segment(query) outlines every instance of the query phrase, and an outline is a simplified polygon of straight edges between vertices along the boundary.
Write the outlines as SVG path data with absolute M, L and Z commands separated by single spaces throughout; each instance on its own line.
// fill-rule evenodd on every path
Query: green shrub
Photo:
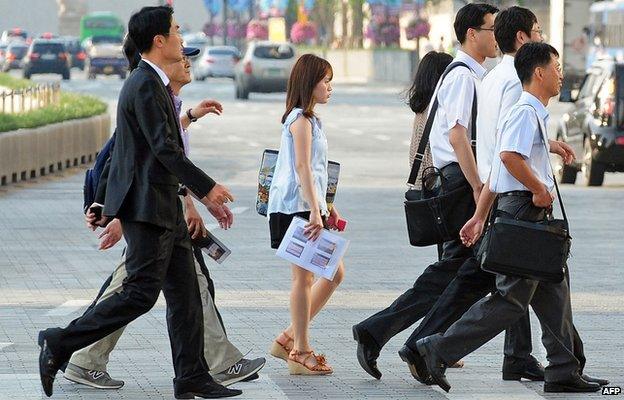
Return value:
M 54 123 L 75 119 L 85 118 L 105 113 L 108 105 L 95 97 L 61 92 L 60 104 L 45 107 L 23 113 L 11 114 L 4 114 L 0 113 L 0 132 L 12 131 L 22 128 L 32 128 Z
M 6 73 L 0 73 L 0 86 L 13 90 L 26 88 L 36 86 L 36 83 L 29 80 L 15 78 Z

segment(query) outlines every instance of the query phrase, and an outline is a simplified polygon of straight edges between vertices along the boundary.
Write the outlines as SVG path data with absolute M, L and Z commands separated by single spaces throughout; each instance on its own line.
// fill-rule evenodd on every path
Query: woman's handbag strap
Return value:
M 435 117 L 438 106 L 437 92 L 434 101 L 431 107 L 415 157 L 408 181 L 408 185 L 412 186 L 415 184 L 426 149 L 426 147 L 429 141 L 429 137 Z M 475 153 L 476 135 L 476 122 L 477 110 L 476 87 L 475 87 L 472 105 L 471 118 L 472 123 L 471 130 L 471 144 L 474 156 Z M 440 79 L 438 90 L 441 86 L 444 79 L 449 72 L 455 68 L 461 66 L 470 69 L 466 63 L 457 61 L 450 64 L 446 69 Z

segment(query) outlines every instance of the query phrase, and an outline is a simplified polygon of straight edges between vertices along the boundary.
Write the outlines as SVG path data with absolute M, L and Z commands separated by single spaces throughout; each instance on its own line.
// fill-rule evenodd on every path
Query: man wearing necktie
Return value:
M 234 199 L 227 188 L 217 183 L 187 159 L 184 153 L 179 124 L 172 100 L 165 87 L 170 83 L 162 68 L 182 59 L 182 41 L 171 7 L 145 7 L 130 18 L 127 34 L 137 47 L 142 59 L 137 68 L 126 81 L 121 91 L 118 104 L 116 143 L 112 153 L 102 216 L 95 224 L 104 225 L 112 218 L 120 218 L 127 244 L 126 265 L 128 276 L 124 282 L 122 291 L 100 302 L 65 328 L 49 328 L 39 333 L 40 357 L 39 361 L 41 382 L 46 396 L 51 396 L 55 375 L 61 365 L 76 351 L 93 343 L 132 321 L 153 308 L 162 289 L 167 302 L 167 321 L 174 367 L 174 396 L 179 399 L 228 397 L 238 395 L 241 391 L 228 389 L 214 382 L 209 374 L 204 355 L 202 308 L 189 236 L 178 194 L 178 187 L 180 183 L 213 212 Z

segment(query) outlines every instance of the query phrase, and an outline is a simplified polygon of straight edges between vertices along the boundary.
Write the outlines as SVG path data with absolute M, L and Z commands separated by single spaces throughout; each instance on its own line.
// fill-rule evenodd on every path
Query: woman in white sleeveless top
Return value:
M 310 221 L 306 226 L 306 233 L 313 241 L 319 237 L 328 217 L 332 216 L 338 221 L 339 216 L 334 206 L 329 208 L 325 200 L 328 181 L 327 141 L 320 122 L 314 112 L 315 105 L 328 103 L 331 92 L 332 67 L 327 61 L 311 54 L 306 54 L 299 58 L 291 73 L 287 90 L 286 111 L 282 119 L 283 126 L 280 149 L 269 193 L 268 210 L 272 248 L 278 248 L 290 223 L 296 215 Z M 292 263 L 292 283 L 290 299 L 291 325 L 278 336 L 273 343 L 270 352 L 273 356 L 286 360 L 290 374 L 317 375 L 331 374 L 332 370 L 322 355 L 316 355 L 309 345 L 309 322 L 324 306 L 344 277 L 344 266 L 341 262 L 333 281 L 321 278 L 314 282 L 314 274 Z

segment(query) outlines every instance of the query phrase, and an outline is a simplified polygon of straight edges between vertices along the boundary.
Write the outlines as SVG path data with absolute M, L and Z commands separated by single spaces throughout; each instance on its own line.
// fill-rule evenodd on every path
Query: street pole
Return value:
M 223 0 L 223 18 L 222 22 L 223 38 L 223 45 L 227 45 L 227 38 L 228 34 L 227 30 L 227 17 L 228 7 L 227 9 L 228 4 L 228 0 Z

